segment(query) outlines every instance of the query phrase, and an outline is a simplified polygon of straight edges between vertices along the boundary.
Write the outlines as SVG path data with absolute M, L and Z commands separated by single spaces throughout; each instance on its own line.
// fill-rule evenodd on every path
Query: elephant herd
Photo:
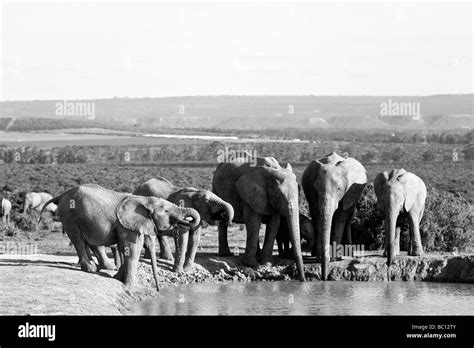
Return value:
M 311 253 L 321 263 L 322 279 L 327 280 L 330 257 L 330 243 L 346 245 L 352 243 L 350 222 L 355 213 L 355 208 L 367 183 L 366 170 L 356 159 L 334 153 L 309 163 L 302 176 L 301 187 L 308 203 L 310 218 L 299 212 L 299 185 L 290 164 L 282 167 L 274 157 L 257 157 L 251 161 L 245 160 L 219 163 L 213 175 L 211 191 L 189 187 L 178 187 L 165 178 L 153 178 L 140 185 L 132 194 L 113 191 L 94 184 L 76 186 L 56 197 L 40 198 L 41 214 L 47 210 L 55 213 L 76 250 L 82 271 L 97 272 L 97 266 L 91 257 L 90 250 L 94 253 L 101 268 L 110 269 L 120 268 L 114 277 L 131 286 L 135 280 L 139 257 L 143 248 L 150 257 L 157 288 L 159 283 L 156 264 L 155 241 L 156 236 L 160 247 L 160 258 L 174 259 L 165 236 L 174 236 L 176 247 L 174 272 L 191 271 L 200 241 L 202 224 L 218 225 L 218 253 L 222 256 L 231 255 L 227 237 L 228 226 L 232 223 L 245 224 L 247 233 L 245 252 L 241 260 L 244 265 L 254 267 L 259 263 L 272 263 L 274 246 L 276 238 L 280 257 L 289 257 L 290 249 L 301 281 L 305 281 L 301 243 L 301 236 L 311 244 Z M 402 169 L 377 174 L 374 185 L 379 207 L 384 212 L 386 239 L 385 254 L 388 266 L 399 252 L 400 232 L 396 225 L 397 218 L 401 213 L 409 217 L 411 247 L 408 255 L 421 255 L 423 251 L 419 228 L 425 205 L 426 187 L 419 177 Z M 38 199 L 27 195 L 25 199 L 25 211 L 36 208 Z M 262 250 L 259 244 L 259 231 L 262 223 L 266 225 Z M 105 246 L 112 246 L 116 265 L 106 255 Z M 2 216 L 9 210 L 8 201 L 2 200 Z

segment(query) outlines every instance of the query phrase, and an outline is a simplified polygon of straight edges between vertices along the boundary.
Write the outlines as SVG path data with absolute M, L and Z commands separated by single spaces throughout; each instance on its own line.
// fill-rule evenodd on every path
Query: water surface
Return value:
M 161 289 L 158 297 L 141 302 L 133 307 L 133 313 L 145 315 L 472 315 L 474 311 L 474 284 L 415 282 L 329 282 L 248 282 L 221 284 L 195 284 Z

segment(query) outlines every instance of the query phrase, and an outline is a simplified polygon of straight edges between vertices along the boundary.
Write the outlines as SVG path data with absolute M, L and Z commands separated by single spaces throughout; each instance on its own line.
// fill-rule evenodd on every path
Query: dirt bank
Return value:
M 128 314 L 132 304 L 145 298 L 157 295 L 149 261 L 142 259 L 139 265 L 137 286 L 129 290 L 113 278 L 114 271 L 101 271 L 95 274 L 81 272 L 77 263 L 77 256 L 40 254 L 32 255 L 0 255 L 0 284 L 2 284 L 2 295 L 0 299 L 0 315 L 107 315 Z M 159 259 L 159 271 L 162 287 L 203 282 L 222 282 L 264 280 L 268 281 L 296 279 L 296 269 L 290 260 L 277 260 L 273 266 L 260 266 L 256 270 L 239 265 L 239 256 L 220 257 L 213 253 L 202 253 L 197 255 L 195 271 L 185 274 L 172 273 L 172 263 Z M 396 259 L 390 273 L 392 280 L 414 280 L 474 283 L 474 255 L 434 255 L 430 254 L 422 257 L 412 257 L 404 256 Z M 329 279 L 336 280 L 381 281 L 387 280 L 387 267 L 384 259 L 378 252 L 362 258 L 350 258 L 330 263 Z M 320 276 L 320 265 L 315 263 L 305 264 L 305 272 L 308 280 L 318 280 Z

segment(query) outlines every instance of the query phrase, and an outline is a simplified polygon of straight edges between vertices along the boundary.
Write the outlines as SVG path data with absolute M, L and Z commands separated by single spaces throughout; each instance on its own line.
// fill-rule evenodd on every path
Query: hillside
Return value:
M 182 128 L 253 129 L 282 128 L 370 128 L 374 129 L 395 128 L 422 129 L 473 129 L 473 94 L 463 95 L 441 95 L 416 97 L 390 96 L 206 96 L 155 98 L 122 98 L 74 101 L 94 104 L 93 118 L 85 115 L 64 116 L 58 113 L 58 106 L 64 101 L 12 101 L 0 102 L 0 129 L 4 129 L 9 123 L 9 128 L 18 130 L 18 123 L 23 119 L 49 119 L 52 128 L 59 127 L 53 119 L 62 119 L 61 123 L 66 123 L 66 127 L 99 126 L 105 124 L 137 127 Z M 391 116 L 381 115 L 382 103 L 419 103 L 420 119 L 414 120 L 409 116 Z M 12 122 L 4 119 L 17 118 Z

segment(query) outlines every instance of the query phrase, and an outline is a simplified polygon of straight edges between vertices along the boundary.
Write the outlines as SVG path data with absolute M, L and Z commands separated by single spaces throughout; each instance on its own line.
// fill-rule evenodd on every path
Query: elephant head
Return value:
M 374 190 L 376 194 L 379 207 L 384 214 L 386 236 L 387 240 L 386 243 L 387 265 L 390 266 L 399 247 L 399 241 L 396 235 L 396 227 L 397 219 L 400 213 L 409 212 L 414 206 L 416 209 L 415 220 L 412 225 L 416 225 L 416 229 L 414 232 L 416 241 L 420 241 L 418 227 L 419 222 L 423 213 L 424 205 L 424 201 L 426 197 L 426 188 L 422 180 L 415 175 L 403 169 L 395 169 L 388 173 L 385 171 L 377 175 L 374 181 Z M 416 247 L 422 250 L 421 241 Z
M 156 229 L 156 233 L 160 235 L 167 234 L 173 229 L 178 226 L 193 229 L 198 228 L 200 221 L 200 216 L 198 212 L 191 208 L 187 208 L 179 207 L 172 203 L 164 199 L 153 197 L 146 197 L 130 195 L 121 202 L 117 209 L 117 217 L 122 226 L 130 230 L 134 230 L 147 235 L 152 235 Z
M 338 209 L 342 212 L 354 208 L 367 181 L 365 170 L 359 162 L 352 158 L 342 157 L 335 153 L 333 153 L 321 159 L 312 161 L 306 170 L 303 176 L 303 186 L 308 202 L 314 202 L 310 206 L 310 210 L 317 210 L 317 222 L 313 220 L 316 225 L 315 228 L 318 232 L 317 245 L 318 249 L 316 254 L 322 259 L 322 279 L 327 280 L 327 274 L 328 264 L 330 257 L 329 252 L 332 229 L 333 219 L 335 213 Z M 335 231 L 335 233 L 342 233 L 342 231 Z
M 236 188 L 242 200 L 252 208 L 256 212 L 262 215 L 268 215 L 276 212 L 282 215 L 287 221 L 290 238 L 293 248 L 294 257 L 301 280 L 305 281 L 303 262 L 301 252 L 300 236 L 298 188 L 296 177 L 290 165 L 285 168 L 277 168 L 264 166 L 260 167 L 255 167 L 249 170 L 238 179 L 236 183 Z
M 144 235 L 147 240 L 146 244 L 151 250 L 151 260 L 153 272 L 157 288 L 159 291 L 159 282 L 156 261 L 154 235 L 161 235 L 168 234 L 172 231 L 175 233 L 186 233 L 187 229 L 193 230 L 199 226 L 200 222 L 200 217 L 197 211 L 191 208 L 182 208 L 164 199 L 153 197 L 145 197 L 130 195 L 123 199 L 117 208 L 116 215 L 118 220 L 123 227 L 129 230 L 137 232 Z M 185 228 L 177 228 L 178 226 Z
M 223 200 L 215 194 L 210 191 L 201 189 L 191 188 L 192 187 L 182 189 L 170 195 L 169 200 L 183 207 L 192 207 L 199 213 L 201 220 L 213 225 L 218 221 L 228 225 L 232 222 L 234 215 L 234 210 L 231 204 Z

